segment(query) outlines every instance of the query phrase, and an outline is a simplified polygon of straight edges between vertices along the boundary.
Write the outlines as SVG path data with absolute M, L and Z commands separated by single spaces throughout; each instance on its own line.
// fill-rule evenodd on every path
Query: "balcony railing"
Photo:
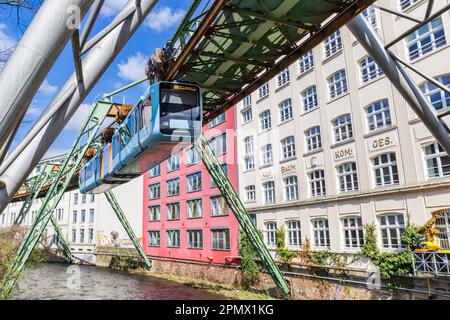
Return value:
M 437 275 L 445 275 L 450 276 L 450 253 L 442 252 L 413 252 L 414 264 L 414 273 L 431 273 Z

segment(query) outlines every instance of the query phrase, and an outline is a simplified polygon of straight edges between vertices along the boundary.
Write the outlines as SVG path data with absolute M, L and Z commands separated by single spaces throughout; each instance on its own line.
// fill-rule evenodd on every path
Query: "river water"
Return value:
M 32 299 L 39 300 L 54 299 L 63 300 L 68 299 L 95 300 L 99 299 L 118 300 L 200 300 L 223 299 L 223 297 L 173 282 L 148 276 L 144 276 L 103 268 L 89 266 L 71 265 L 53 263 L 51 264 L 43 264 L 27 268 L 24 276 L 19 283 L 19 289 L 13 293 L 12 299 Z

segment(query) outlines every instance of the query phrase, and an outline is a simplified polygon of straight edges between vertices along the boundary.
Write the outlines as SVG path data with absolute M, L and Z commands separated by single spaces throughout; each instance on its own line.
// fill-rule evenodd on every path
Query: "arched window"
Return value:
M 397 184 L 399 183 L 399 178 L 396 157 L 395 153 L 387 153 L 378 156 L 372 159 L 375 178 L 375 182 L 377 186 L 381 186 Z
M 420 86 L 421 89 L 432 105 L 437 111 L 449 109 L 450 107 L 450 94 L 446 92 L 432 83 L 431 82 L 427 82 Z M 437 81 L 450 88 L 450 73 L 436 78 Z
M 359 186 L 357 172 L 356 163 L 354 162 L 348 162 L 342 164 L 337 167 L 338 177 L 339 184 L 341 193 L 342 192 L 348 192 L 355 191 L 359 190 Z
M 305 131 L 305 136 L 307 148 L 307 152 L 312 151 L 318 149 L 322 147 L 320 126 L 314 126 L 316 127 L 312 127 Z
M 380 129 L 389 127 L 392 125 L 392 121 L 390 111 L 389 104 L 387 99 L 383 99 L 374 103 L 370 105 L 366 108 L 368 127 L 369 131 L 372 131 Z
M 437 143 L 433 143 L 425 147 L 425 159 L 427 168 L 428 178 L 436 178 L 450 176 L 450 158 L 441 146 L 441 145 Z
M 336 143 L 350 139 L 353 137 L 353 131 L 352 126 L 351 115 L 349 114 L 345 114 L 338 117 L 332 121 L 333 128 L 335 137 L 335 141 Z

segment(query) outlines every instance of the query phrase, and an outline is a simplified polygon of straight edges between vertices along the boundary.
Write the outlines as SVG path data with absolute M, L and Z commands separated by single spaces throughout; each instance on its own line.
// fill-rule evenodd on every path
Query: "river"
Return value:
M 68 299 L 95 300 L 101 299 L 116 300 L 200 300 L 223 299 L 223 297 L 173 282 L 148 276 L 139 275 L 98 267 L 60 264 L 56 263 L 49 263 L 26 268 L 24 276 L 19 283 L 19 288 L 12 294 L 12 299 L 30 300 L 28 299 L 39 300 L 55 299 L 62 300 Z

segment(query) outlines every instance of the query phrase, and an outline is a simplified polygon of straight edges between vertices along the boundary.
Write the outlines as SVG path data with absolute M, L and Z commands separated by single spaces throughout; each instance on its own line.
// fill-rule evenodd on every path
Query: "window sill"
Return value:
M 157 248 L 161 247 L 159 246 L 161 245 L 148 245 L 148 247 Z
M 280 122 L 277 126 L 278 127 L 282 126 L 288 123 L 293 121 L 294 120 L 294 116 L 292 116 L 292 117 L 284 121 Z
M 349 95 L 350 95 L 350 92 L 347 87 L 347 91 L 344 93 L 340 94 L 340 95 L 333 98 L 327 101 L 329 102 L 325 103 L 328 105 L 333 103 Z
M 275 91 L 276 93 L 289 86 L 290 85 L 290 81 L 288 81 L 288 82 L 282 85 L 277 87 Z
M 213 251 L 230 251 L 230 249 L 210 249 Z
M 303 72 L 300 72 L 300 69 L 299 72 L 299 73 L 296 79 L 297 80 L 299 80 L 309 74 L 313 72 L 314 70 L 314 66 L 311 67 L 311 68 Z
M 319 110 L 319 105 L 316 106 L 312 108 L 307 110 L 308 111 L 303 111 L 300 116 L 304 116 L 317 110 Z
M 211 216 L 210 214 L 211 218 L 222 217 L 228 217 L 229 216 L 229 212 L 228 214 L 214 215 L 211 214 Z
M 257 134 L 260 135 L 266 133 L 270 131 L 271 131 L 272 127 L 265 129 L 261 129 L 259 133 Z
M 178 221 L 181 219 L 179 218 L 175 218 L 171 219 L 167 218 L 166 221 L 169 222 L 174 221 Z
M 256 200 L 253 200 L 249 201 L 245 201 L 245 204 L 253 204 L 257 202 Z
M 189 217 L 186 219 L 190 220 L 201 219 L 204 217 L 202 216 L 200 216 L 198 217 Z
M 361 83 L 359 84 L 358 89 L 362 89 L 382 79 L 386 78 L 386 76 L 384 73 L 383 75 L 379 75 L 379 76 L 373 79 L 366 81 L 368 82 Z
M 412 64 L 414 64 L 433 55 L 438 53 L 443 50 L 444 50 L 450 46 L 450 43 L 448 43 L 436 49 L 434 49 L 434 50 L 416 58 L 412 60 L 408 57 L 407 60 L 408 61 Z M 408 54 L 408 52 L 405 53 Z
M 355 139 L 354 138 L 350 138 L 350 139 L 343 140 L 335 143 L 330 146 L 331 149 L 333 149 L 347 144 L 355 142 Z
M 269 94 L 266 94 L 266 95 L 262 97 L 258 97 L 258 99 L 256 101 L 257 104 L 261 102 L 269 97 Z
M 251 169 L 249 169 L 242 172 L 244 173 L 249 173 L 255 171 L 255 168 Z
M 176 249 L 180 249 L 180 246 L 166 246 L 167 248 Z
M 260 166 L 259 169 L 263 169 L 268 168 L 273 166 L 273 163 L 269 164 L 268 164 Z
M 203 250 L 203 247 L 187 247 L 188 250 Z
M 341 48 L 339 50 L 332 54 L 328 57 L 324 58 L 322 61 L 322 65 L 323 65 L 329 62 L 329 61 L 342 54 L 343 50 L 343 47 Z M 343 46 L 343 44 L 341 45 Z
M 291 157 L 290 157 L 279 161 L 279 164 L 281 164 L 295 160 L 297 160 L 297 157 L 295 156 Z
M 377 135 L 383 133 L 391 131 L 397 129 L 397 125 L 392 125 L 392 126 L 379 129 L 377 129 L 368 133 L 363 136 L 364 139 L 369 138 Z
M 313 155 L 318 153 L 323 152 L 323 148 L 322 147 L 317 149 L 309 151 L 308 152 L 303 154 L 303 157 L 305 157 Z
M 425 1 L 423 0 L 422 1 L 418 1 L 410 6 L 402 10 L 401 8 L 398 8 L 399 11 L 404 13 L 408 13 L 412 11 L 419 6 Z M 395 20 L 405 19 L 399 16 L 396 16 Z

